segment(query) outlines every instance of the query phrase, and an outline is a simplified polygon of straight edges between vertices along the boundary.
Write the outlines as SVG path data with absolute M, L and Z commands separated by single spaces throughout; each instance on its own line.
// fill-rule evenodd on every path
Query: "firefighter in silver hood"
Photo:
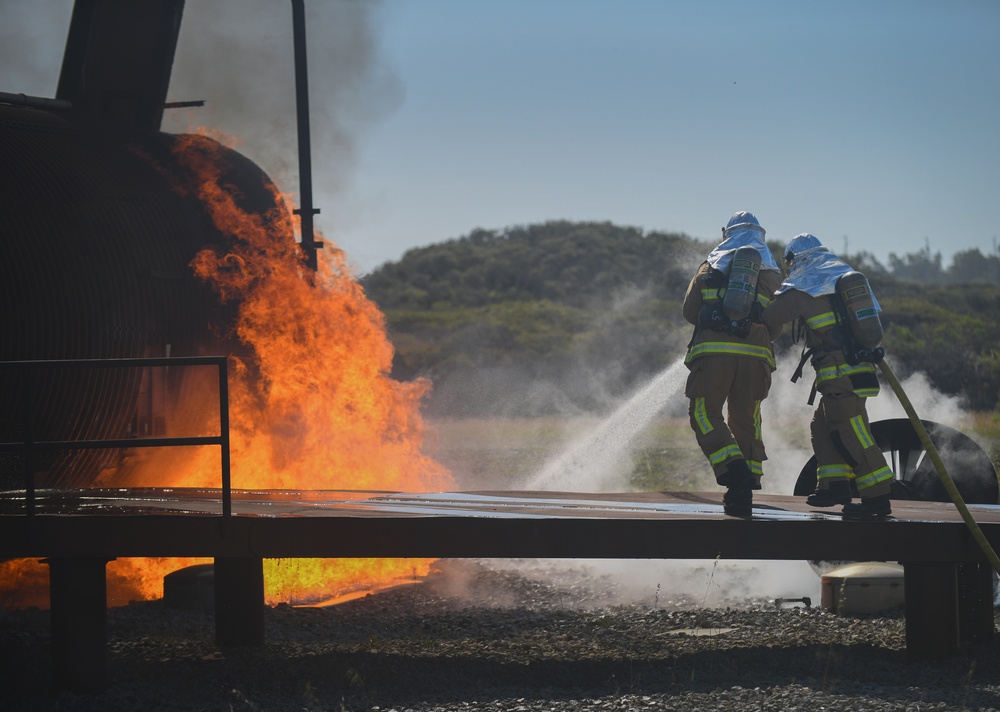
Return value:
M 842 505 L 844 517 L 865 519 L 886 516 L 891 513 L 890 490 L 894 477 L 881 450 L 872 438 L 865 400 L 880 393 L 874 362 L 848 358 L 844 344 L 849 337 L 843 309 L 837 299 L 837 282 L 845 275 L 858 275 L 849 265 L 833 254 L 812 234 L 799 234 L 786 245 L 784 257 L 788 273 L 762 317 L 765 324 L 779 332 L 785 323 L 793 322 L 793 340 L 805 336 L 803 355 L 792 381 L 797 381 L 808 358 L 816 372 L 809 404 L 819 392 L 820 400 L 811 422 L 811 440 L 817 463 L 817 486 L 806 502 L 815 508 Z M 852 503 L 851 480 L 855 483 L 862 502 Z M 878 313 L 879 306 L 872 295 L 874 313 Z
M 689 400 L 690 422 L 699 446 L 712 467 L 717 483 L 728 488 L 723 499 L 724 512 L 733 516 L 749 516 L 752 511 L 752 489 L 761 489 L 762 464 L 766 457 L 761 431 L 761 402 L 767 397 L 775 364 L 771 335 L 760 320 L 760 315 L 780 281 L 780 270 L 764 241 L 765 230 L 752 213 L 741 211 L 734 214 L 723 229 L 723 240 L 700 266 L 690 283 L 683 304 L 683 316 L 696 327 L 684 362 L 690 370 L 685 392 Z

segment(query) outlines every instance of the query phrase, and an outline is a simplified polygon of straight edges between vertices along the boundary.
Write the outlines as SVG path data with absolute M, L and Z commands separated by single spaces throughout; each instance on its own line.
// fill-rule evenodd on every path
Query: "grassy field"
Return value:
M 602 422 L 596 418 L 522 418 L 512 419 L 490 418 L 433 421 L 437 442 L 434 451 L 436 458 L 454 473 L 458 486 L 464 489 L 521 489 L 526 481 L 556 457 L 572 449 L 575 443 L 588 437 Z M 710 468 L 696 443 L 686 418 L 663 418 L 655 421 L 636 436 L 624 456 L 630 473 L 623 478 L 618 478 L 616 489 L 624 491 L 694 491 L 716 488 Z M 803 430 L 799 434 L 797 446 L 802 452 L 800 466 L 808 457 L 808 433 Z
M 600 425 L 597 418 L 492 418 L 482 419 L 439 420 L 432 423 L 437 435 L 435 458 L 451 469 L 462 489 L 518 489 L 553 458 L 566 451 Z M 710 471 L 695 443 L 686 419 L 666 419 L 655 423 L 636 436 L 628 455 L 634 465 L 631 476 L 621 489 L 637 490 L 678 489 L 687 490 L 714 484 Z
M 503 418 L 436 420 L 430 424 L 435 435 L 431 450 L 434 457 L 452 471 L 458 488 L 463 490 L 520 489 L 552 459 L 571 448 L 578 439 L 587 437 L 601 422 L 596 418 Z M 614 489 L 625 491 L 696 491 L 716 488 L 709 466 L 698 448 L 686 418 L 663 418 L 655 421 L 635 437 L 626 455 L 631 473 L 618 481 Z M 768 422 L 764 435 L 770 457 L 764 472 L 774 472 L 770 492 L 790 494 L 799 470 L 811 456 L 807 420 L 790 418 L 782 422 Z M 994 465 L 1000 468 L 1000 413 L 971 414 L 958 428 L 973 439 L 990 455 Z

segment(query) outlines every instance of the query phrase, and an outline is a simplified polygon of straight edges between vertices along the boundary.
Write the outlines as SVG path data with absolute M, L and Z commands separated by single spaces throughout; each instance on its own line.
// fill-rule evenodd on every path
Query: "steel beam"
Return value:
M 995 634 L 994 611 L 995 592 L 994 588 L 995 572 L 987 562 L 960 564 L 958 568 L 959 614 L 959 638 L 961 644 L 980 643 L 992 640 Z
M 908 662 L 917 662 L 946 659 L 957 655 L 960 643 L 959 616 L 958 565 L 953 563 L 904 562 L 906 641 L 906 656 Z
M 225 557 L 214 559 L 214 579 L 216 642 L 223 647 L 239 647 L 260 646 L 264 645 L 264 613 L 265 609 L 263 567 L 262 558 L 236 558 Z
M 50 558 L 44 560 L 50 570 L 50 614 L 51 618 L 53 687 L 57 690 L 67 690 L 79 693 L 94 693 L 103 691 L 106 687 L 107 649 L 106 558 Z

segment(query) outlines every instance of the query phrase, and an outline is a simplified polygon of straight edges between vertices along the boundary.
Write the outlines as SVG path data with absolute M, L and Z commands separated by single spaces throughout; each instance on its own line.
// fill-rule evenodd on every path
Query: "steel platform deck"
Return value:
M 34 513 L 27 516 L 25 492 L 0 492 L 0 558 L 45 557 L 50 566 L 53 631 L 54 678 L 57 686 L 80 690 L 104 683 L 105 565 L 116 557 L 211 557 L 215 558 L 216 634 L 220 645 L 263 645 L 263 558 L 569 558 L 899 561 L 905 568 L 907 655 L 913 660 L 951 657 L 965 644 L 993 639 L 993 570 L 952 503 L 893 500 L 893 518 L 874 521 L 844 521 L 835 511 L 809 508 L 801 497 L 756 494 L 751 518 L 733 518 L 722 513 L 721 491 L 596 493 L 510 491 L 414 493 L 362 491 L 231 491 L 231 516 L 224 516 L 222 489 L 143 489 L 38 490 L 34 495 Z M 988 542 L 1000 550 L 1000 505 L 968 505 Z
M 145 488 L 135 489 L 40 490 L 36 494 L 35 515 L 24 517 L 24 492 L 0 492 L 0 557 L 88 557 L 181 556 L 289 558 L 396 557 L 478 558 L 499 557 L 599 558 L 877 560 L 964 563 L 984 560 L 955 506 L 950 503 L 893 500 L 893 518 L 880 521 L 844 521 L 835 510 L 810 509 L 800 497 L 757 494 L 750 519 L 728 517 L 722 512 L 721 491 L 597 493 L 508 491 L 416 493 L 364 491 L 232 491 L 232 516 L 223 518 L 220 489 Z M 1000 505 L 970 505 L 970 509 L 990 543 L 1000 549 Z

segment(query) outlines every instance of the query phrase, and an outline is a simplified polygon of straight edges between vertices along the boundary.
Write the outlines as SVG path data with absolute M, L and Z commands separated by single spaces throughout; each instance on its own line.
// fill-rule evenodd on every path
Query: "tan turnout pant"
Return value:
M 811 423 L 811 440 L 817 463 L 817 489 L 827 489 L 832 481 L 854 479 L 860 495 L 864 498 L 889 494 L 894 477 L 881 450 L 872 437 L 864 399 L 850 393 L 823 393 Z
M 699 446 L 709 461 L 717 478 L 734 459 L 745 459 L 758 480 L 762 474 L 762 462 L 767 459 L 762 437 L 760 408 L 769 391 L 771 380 L 771 369 L 763 360 L 749 357 L 722 354 L 699 357 L 691 365 L 685 393 L 689 400 L 690 422 Z M 723 408 L 727 405 L 727 416 L 723 416 Z

